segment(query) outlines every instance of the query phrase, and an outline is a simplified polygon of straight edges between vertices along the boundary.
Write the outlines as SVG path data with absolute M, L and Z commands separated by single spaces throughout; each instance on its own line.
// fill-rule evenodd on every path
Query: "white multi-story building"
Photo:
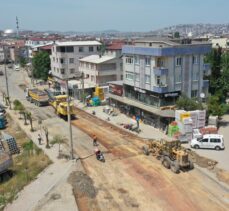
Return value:
M 70 41 L 66 42 L 55 42 L 52 48 L 52 52 L 50 57 L 51 61 L 51 71 L 53 76 L 56 80 L 58 82 L 61 84 L 67 79 L 72 79 L 76 78 L 79 74 L 79 59 L 81 59 L 84 57 L 91 55 L 97 55 L 100 53 L 100 49 L 101 43 L 97 41 Z
M 53 40 L 49 38 L 31 37 L 33 38 L 28 38 L 30 39 L 26 40 L 25 45 L 27 48 L 27 56 L 28 58 L 32 58 L 33 56 L 33 48 L 36 46 L 51 44 L 52 44 Z
M 113 81 L 122 80 L 123 74 L 123 70 L 121 54 L 121 46 L 119 50 L 118 48 L 114 49 L 111 45 L 105 52 L 104 55 L 93 55 L 80 59 L 80 65 L 79 70 L 84 73 L 86 80 L 85 78 L 85 83 L 89 84 L 92 86 L 106 86 L 108 81 Z

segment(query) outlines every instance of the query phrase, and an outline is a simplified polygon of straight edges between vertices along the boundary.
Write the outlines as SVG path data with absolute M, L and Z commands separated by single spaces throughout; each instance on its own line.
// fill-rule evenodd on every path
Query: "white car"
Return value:
M 200 138 L 195 138 L 191 140 L 191 147 L 197 149 L 201 148 L 210 149 L 221 150 L 225 148 L 224 144 L 224 140 L 222 135 L 214 134 L 207 134 Z

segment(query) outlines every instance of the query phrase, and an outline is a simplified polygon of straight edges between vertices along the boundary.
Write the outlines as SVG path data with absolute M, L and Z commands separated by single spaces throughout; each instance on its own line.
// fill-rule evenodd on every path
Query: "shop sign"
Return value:
M 113 84 L 110 84 L 109 87 L 111 93 L 116 95 L 121 96 L 123 95 L 123 87 L 122 86 L 118 86 Z
M 176 92 L 177 93 L 168 93 L 164 94 L 164 97 L 176 97 L 180 94 Z
M 142 93 L 146 93 L 146 91 L 136 87 L 134 87 L 134 90 L 139 92 Z

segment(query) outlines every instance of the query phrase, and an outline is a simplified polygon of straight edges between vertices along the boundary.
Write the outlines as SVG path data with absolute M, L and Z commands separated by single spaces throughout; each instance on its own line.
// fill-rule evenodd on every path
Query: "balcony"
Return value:
M 163 67 L 154 67 L 153 70 L 154 75 L 157 76 L 167 75 L 168 73 L 168 69 Z
M 211 64 L 205 63 L 203 65 L 204 72 L 205 70 L 206 72 L 210 70 L 211 66 L 209 65 Z
M 209 86 L 209 80 L 203 80 L 203 88 L 208 88 Z
M 157 93 L 167 93 L 168 91 L 168 86 L 166 85 L 159 85 L 161 86 L 157 85 L 159 86 L 153 86 L 153 91 Z

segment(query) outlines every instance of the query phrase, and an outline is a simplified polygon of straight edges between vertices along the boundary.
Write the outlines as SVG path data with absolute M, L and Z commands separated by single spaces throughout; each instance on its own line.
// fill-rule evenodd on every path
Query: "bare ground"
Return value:
M 87 173 L 92 179 L 97 190 L 96 200 L 98 210 L 189 210 L 226 210 L 229 205 L 227 191 L 199 171 L 195 170 L 187 172 L 183 172 L 177 175 L 173 173 L 169 170 L 162 167 L 159 161 L 152 157 L 145 157 L 140 150 L 145 141 L 136 136 L 99 119 L 83 111 L 77 109 L 77 120 L 72 121 L 73 124 L 85 132 L 90 135 L 96 134 L 100 143 L 105 147 L 105 151 L 106 163 L 97 162 L 93 156 L 82 161 Z M 75 151 L 80 155 L 87 149 L 78 147 Z

